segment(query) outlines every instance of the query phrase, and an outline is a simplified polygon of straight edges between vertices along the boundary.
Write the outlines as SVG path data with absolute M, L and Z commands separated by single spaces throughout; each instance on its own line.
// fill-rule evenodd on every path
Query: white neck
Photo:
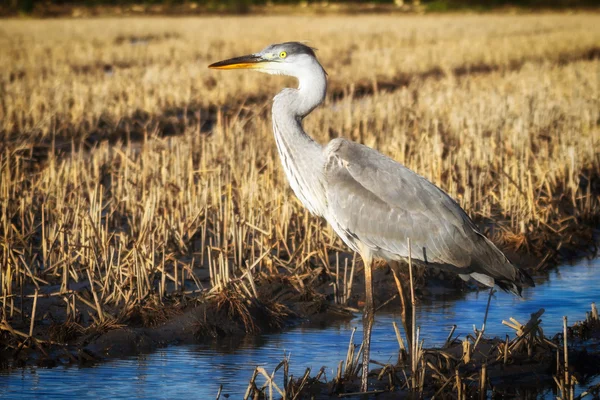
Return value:
M 311 64 L 307 65 L 294 74 L 298 79 L 299 85 L 298 89 L 284 89 L 275 97 L 273 105 L 273 128 L 278 149 L 283 166 L 291 186 L 297 196 L 312 213 L 318 215 L 324 215 L 326 202 L 324 190 L 323 190 L 321 173 L 324 162 L 321 145 L 316 142 L 303 130 L 301 121 L 305 117 L 324 100 L 327 86 L 325 71 L 316 60 Z

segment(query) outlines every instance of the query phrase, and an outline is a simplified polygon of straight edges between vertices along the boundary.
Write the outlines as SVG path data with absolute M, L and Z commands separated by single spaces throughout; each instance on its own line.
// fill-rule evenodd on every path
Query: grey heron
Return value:
M 464 279 L 472 278 L 492 288 L 496 285 L 506 291 L 519 295 L 524 284 L 533 286 L 533 281 L 527 273 L 513 265 L 499 249 L 483 235 L 461 207 L 443 190 L 401 164 L 371 148 L 342 138 L 332 139 L 325 147 L 313 140 L 304 130 L 302 120 L 325 100 L 327 85 L 327 74 L 317 59 L 313 48 L 297 41 L 270 45 L 258 53 L 237 57 L 211 64 L 211 69 L 251 69 L 269 74 L 286 75 L 298 78 L 298 88 L 285 88 L 273 98 L 272 121 L 275 140 L 285 173 L 295 194 L 312 214 L 325 218 L 345 243 L 354 251 L 359 253 L 364 263 L 366 293 L 363 317 L 363 360 L 361 382 L 361 390 L 366 392 L 370 349 L 370 341 L 374 315 L 372 273 L 372 262 L 375 257 L 391 261 L 406 260 L 409 255 L 409 237 L 411 259 L 420 264 L 454 272 Z

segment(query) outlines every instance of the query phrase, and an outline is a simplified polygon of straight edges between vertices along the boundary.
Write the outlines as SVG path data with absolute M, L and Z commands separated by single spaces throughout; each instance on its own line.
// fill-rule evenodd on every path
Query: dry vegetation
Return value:
M 347 252 L 332 230 L 306 212 L 288 187 L 278 161 L 270 126 L 270 99 L 287 80 L 250 73 L 216 73 L 206 69 L 208 63 L 230 56 L 253 52 L 272 42 L 305 39 L 319 49 L 318 56 L 329 73 L 331 88 L 327 104 L 308 118 L 304 127 L 322 142 L 341 135 L 376 148 L 412 168 L 449 192 L 503 247 L 530 254 L 542 266 L 553 264 L 566 249 L 569 254 L 593 247 L 592 228 L 599 218 L 600 172 L 600 15 L 576 15 L 286 18 L 277 17 L 172 19 L 161 18 L 30 21 L 3 20 L 0 29 L 0 249 L 3 331 L 19 336 L 17 315 L 32 335 L 36 292 L 58 300 L 72 324 L 85 309 L 93 318 L 88 322 L 102 330 L 128 320 L 136 310 L 158 309 L 168 302 L 181 308 L 188 297 L 212 296 L 219 307 L 240 313 L 257 308 L 255 299 L 260 297 L 259 279 L 278 274 L 304 298 L 323 298 L 310 287 L 322 274 L 331 277 L 338 299 L 348 300 L 351 262 L 343 253 L 336 269 L 336 254 Z M 290 313 L 275 302 L 261 308 L 277 318 Z
M 596 399 L 600 391 L 600 384 L 593 381 L 600 368 L 600 355 L 596 352 L 588 353 L 580 349 L 587 339 L 597 337 L 600 333 L 600 321 L 596 307 L 594 302 L 586 320 L 569 327 L 566 316 L 563 321 L 563 333 L 547 338 L 541 326 L 544 309 L 537 310 L 524 325 L 514 318 L 501 322 L 515 331 L 514 339 L 482 339 L 482 332 L 476 329 L 462 340 L 455 338 L 452 330 L 442 348 L 423 348 L 423 340 L 413 349 L 408 349 L 394 323 L 399 348 L 397 361 L 390 363 L 370 361 L 380 367 L 369 372 L 369 393 L 379 399 L 418 398 L 464 399 L 513 398 L 544 398 L 551 394 L 561 400 L 578 400 L 588 396 Z M 337 371 L 329 382 L 322 378 L 326 368 L 322 368 L 311 378 L 311 368 L 307 368 L 304 374 L 295 379 L 288 374 L 290 356 L 285 357 L 270 373 L 261 367 L 256 367 L 248 385 L 244 400 L 260 398 L 304 399 L 309 397 L 318 399 L 343 398 L 357 399 L 361 393 L 357 392 L 360 380 L 359 376 L 362 347 L 354 344 L 354 330 L 351 335 L 346 358 L 338 363 Z M 585 389 L 575 396 L 577 385 Z M 261 387 L 256 383 L 261 381 L 265 381 Z

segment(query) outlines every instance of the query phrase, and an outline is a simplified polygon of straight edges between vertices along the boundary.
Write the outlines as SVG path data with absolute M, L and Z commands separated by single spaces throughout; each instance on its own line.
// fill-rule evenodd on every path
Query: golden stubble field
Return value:
M 300 291 L 324 271 L 336 282 L 336 254 L 348 251 L 325 223 L 308 215 L 286 184 L 270 127 L 270 99 L 292 80 L 246 72 L 219 73 L 205 68 L 210 62 L 256 51 L 271 43 L 307 39 L 330 75 L 330 94 L 325 104 L 305 120 L 305 129 L 322 143 L 340 135 L 379 149 L 439 185 L 457 200 L 495 242 L 520 254 L 530 253 L 535 263 L 524 268 L 550 265 L 566 254 L 592 247 L 591 228 L 600 215 L 600 14 L 548 14 L 538 15 L 350 16 L 306 17 L 149 18 L 61 20 L 7 20 L 0 22 L 0 255 L 3 315 L 8 318 L 21 313 L 29 315 L 34 288 L 63 300 L 67 316 L 86 306 L 96 315 L 95 323 L 118 319 L 135 304 L 162 302 L 169 293 L 213 293 L 230 284 L 245 296 L 256 297 L 255 279 L 278 272 Z M 350 292 L 345 281 L 335 288 L 343 302 Z M 72 288 L 74 282 L 87 282 L 86 294 Z

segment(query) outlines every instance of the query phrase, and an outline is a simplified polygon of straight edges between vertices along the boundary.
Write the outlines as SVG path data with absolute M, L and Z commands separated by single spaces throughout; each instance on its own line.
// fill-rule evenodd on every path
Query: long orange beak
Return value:
M 230 69 L 254 69 L 261 68 L 261 64 L 267 60 L 257 55 L 244 55 L 246 56 L 237 57 L 217 62 L 212 64 L 208 66 L 208 68 L 225 70 Z

